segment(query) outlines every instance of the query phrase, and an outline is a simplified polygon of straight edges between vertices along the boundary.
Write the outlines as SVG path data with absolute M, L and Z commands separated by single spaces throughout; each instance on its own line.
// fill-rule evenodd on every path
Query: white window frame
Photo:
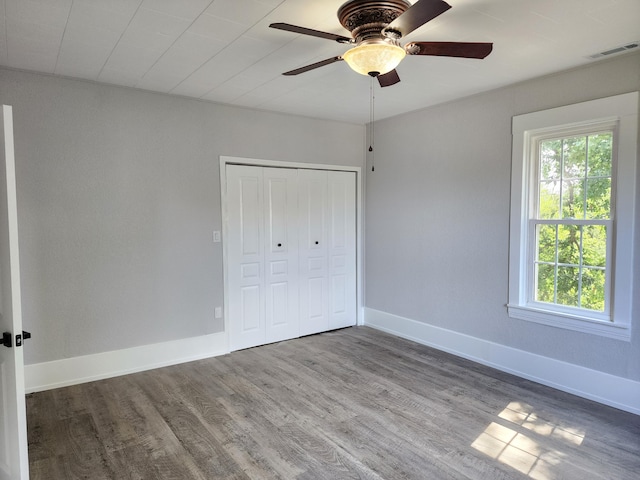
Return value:
M 510 317 L 566 329 L 630 341 L 633 298 L 634 223 L 636 208 L 636 171 L 638 160 L 638 91 L 517 116 L 512 119 L 513 148 L 512 165 L 509 276 L 509 299 L 507 307 Z M 540 139 L 567 136 L 574 132 L 581 133 L 603 129 L 614 130 L 614 152 L 612 176 L 612 216 L 608 234 L 611 239 L 607 255 L 607 272 L 609 285 L 608 310 L 603 313 L 534 301 L 532 279 L 535 233 L 531 231 L 532 212 L 536 204 L 536 187 L 537 143 Z

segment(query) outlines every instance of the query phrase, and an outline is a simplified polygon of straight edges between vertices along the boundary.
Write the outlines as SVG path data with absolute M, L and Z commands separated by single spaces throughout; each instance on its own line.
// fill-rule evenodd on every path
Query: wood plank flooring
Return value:
M 236 352 L 216 358 L 29 395 L 27 403 L 31 478 L 52 480 L 85 479 L 442 479 L 640 479 L 640 417 L 585 400 L 365 327 L 356 327 Z

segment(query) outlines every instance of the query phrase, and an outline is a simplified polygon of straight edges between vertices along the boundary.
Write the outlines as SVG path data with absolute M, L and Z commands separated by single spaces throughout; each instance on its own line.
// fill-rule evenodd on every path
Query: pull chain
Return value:
M 375 142 L 374 133 L 374 126 L 375 116 L 374 105 L 375 101 L 374 88 L 374 78 L 376 77 L 371 76 L 370 85 L 370 114 L 369 133 L 370 141 L 369 152 L 371 152 L 371 166 L 372 164 L 371 172 L 375 171 L 375 155 L 374 146 Z

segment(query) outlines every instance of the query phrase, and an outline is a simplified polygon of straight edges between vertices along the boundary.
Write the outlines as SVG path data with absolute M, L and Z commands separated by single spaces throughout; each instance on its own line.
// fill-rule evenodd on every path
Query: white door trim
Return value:
M 226 351 L 230 352 L 228 306 L 229 293 L 228 288 L 228 270 L 227 247 L 228 225 L 226 183 L 226 164 L 232 164 L 254 166 L 322 170 L 356 172 L 356 297 L 357 325 L 364 325 L 363 286 L 363 202 L 363 179 L 361 167 L 324 164 L 317 164 L 258 159 L 224 156 L 219 156 L 222 227 L 223 271 L 224 299 L 224 333 L 226 340 Z

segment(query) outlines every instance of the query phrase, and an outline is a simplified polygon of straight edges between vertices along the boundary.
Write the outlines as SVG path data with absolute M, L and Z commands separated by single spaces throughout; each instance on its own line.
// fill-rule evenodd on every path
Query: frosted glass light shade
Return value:
M 381 75 L 387 73 L 396 68 L 399 63 L 406 55 L 405 50 L 399 46 L 386 43 L 374 43 L 370 44 L 363 44 L 350 49 L 342 57 L 352 69 L 358 73 L 368 75 L 372 72 L 376 72 Z

